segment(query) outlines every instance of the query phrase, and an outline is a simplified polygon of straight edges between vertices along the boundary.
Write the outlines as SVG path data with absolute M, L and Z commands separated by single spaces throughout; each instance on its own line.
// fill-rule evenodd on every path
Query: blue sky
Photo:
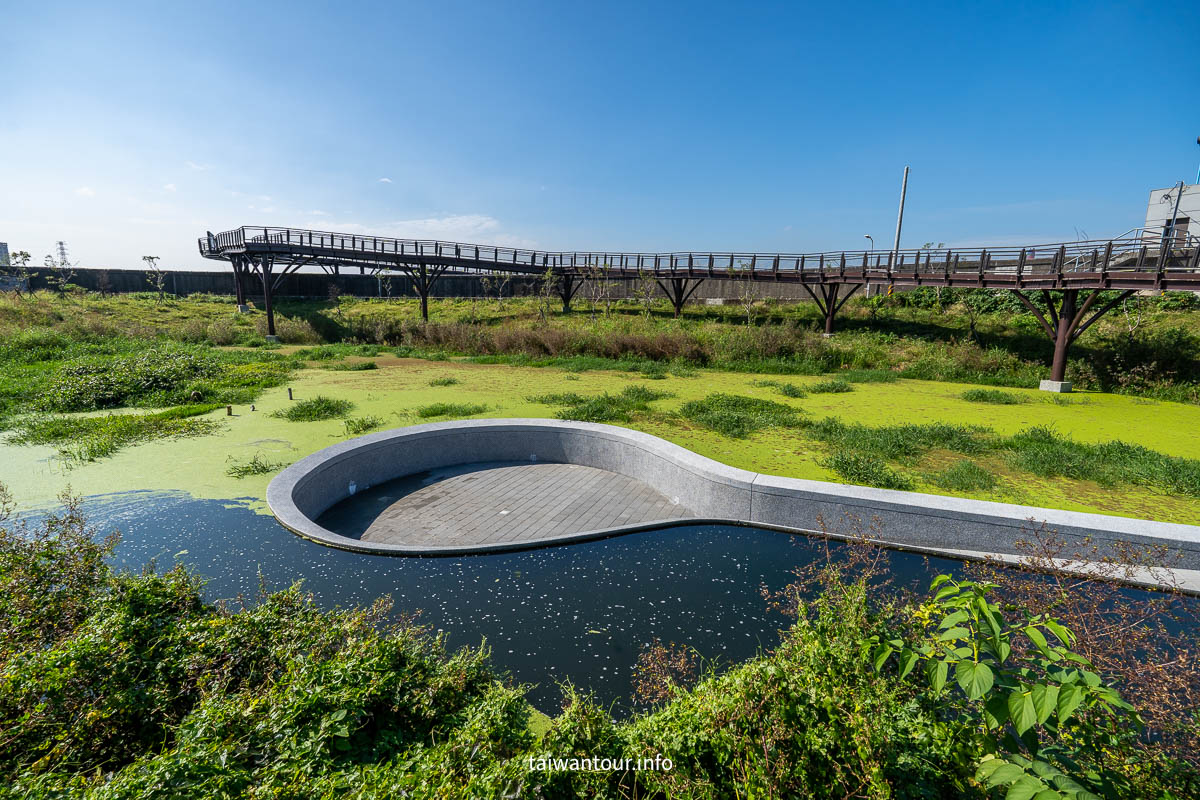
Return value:
M 1149 190 L 1195 176 L 1200 154 L 1200 10 L 1192 3 L 581 3 L 565 2 L 19 3 L 5 7 L 0 66 L 0 239 L 41 259 L 62 238 L 82 266 L 132 267 L 153 253 L 168 267 L 204 267 L 193 242 L 201 234 L 247 224 L 285 225 L 565 249 L 740 249 L 803 251 L 863 246 L 866 232 L 890 247 L 903 165 L 912 165 L 903 243 L 1026 243 L 1116 234 L 1141 223 Z

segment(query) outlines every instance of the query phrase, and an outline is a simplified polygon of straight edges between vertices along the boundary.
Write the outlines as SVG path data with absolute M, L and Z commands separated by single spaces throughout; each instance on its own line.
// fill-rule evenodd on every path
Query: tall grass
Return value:
M 879 457 L 870 453 L 856 452 L 844 449 L 837 449 L 821 463 L 833 471 L 843 480 L 849 483 L 880 488 L 909 491 L 916 487 L 914 482 L 907 476 L 891 468 Z
M 1064 477 L 1080 480 L 1090 480 L 1105 486 L 1132 484 L 1146 486 L 1171 494 L 1200 497 L 1200 460 L 1169 456 L 1139 445 L 1116 441 L 1093 444 L 1078 442 L 1046 426 L 1035 426 L 1003 440 L 999 445 L 1007 454 L 1014 466 L 1042 477 Z
M 961 399 L 971 402 L 1004 405 L 1012 405 L 1027 402 L 1025 396 L 999 390 L 985 389 L 970 389 L 961 394 Z
M 779 402 L 744 396 L 718 393 L 709 395 L 703 399 L 686 403 L 680 408 L 679 413 L 683 418 L 728 436 L 742 438 L 758 430 L 770 427 L 799 427 L 802 421 L 800 410 Z
M 210 404 L 184 406 L 150 414 L 110 414 L 86 417 L 78 416 L 36 415 L 19 420 L 7 443 L 24 445 L 54 445 L 59 456 L 71 466 L 102 459 L 136 443 L 160 438 L 201 436 L 216 432 L 221 426 L 217 420 L 195 418 L 220 407 Z
M 652 410 L 651 402 L 671 396 L 668 392 L 656 391 L 640 385 L 633 385 L 616 394 L 604 393 L 600 395 L 584 396 L 577 393 L 563 393 L 529 397 L 530 401 L 563 407 L 555 414 L 558 419 L 592 422 L 630 422 L 636 413 L 644 413 Z
M 353 409 L 353 403 L 347 400 L 331 398 L 321 395 L 313 398 L 297 402 L 283 409 L 273 412 L 272 416 L 298 422 L 318 421 L 343 417 Z
M 446 417 L 454 417 L 458 418 L 476 415 L 488 410 L 487 405 L 475 404 L 465 404 L 446 402 L 440 402 L 421 407 L 416 410 L 417 416 L 421 418 Z

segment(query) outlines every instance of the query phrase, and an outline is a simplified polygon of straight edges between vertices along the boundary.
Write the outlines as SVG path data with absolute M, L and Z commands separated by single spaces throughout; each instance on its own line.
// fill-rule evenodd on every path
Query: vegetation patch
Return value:
M 384 419 L 380 417 L 367 415 L 344 420 L 344 426 L 348 435 L 360 435 L 380 427 L 385 423 Z
M 850 369 L 837 373 L 839 378 L 850 383 L 894 383 L 901 377 L 895 371 L 888 369 Z
M 671 396 L 669 393 L 652 390 L 644 386 L 636 385 L 627 387 L 618 394 L 609 393 L 593 396 L 585 396 L 575 393 L 553 394 L 531 397 L 530 401 L 551 405 L 564 406 L 555 414 L 558 419 L 592 422 L 630 422 L 633 414 L 651 411 L 651 402 Z
M 808 390 L 813 393 L 843 393 L 853 391 L 853 386 L 846 380 L 839 378 L 818 382 L 809 386 Z
M 273 412 L 272 416 L 295 422 L 303 422 L 327 420 L 346 416 L 353 408 L 353 403 L 347 400 L 327 397 L 319 395 L 310 399 L 297 402 L 283 409 Z
M 322 368 L 333 371 L 365 371 L 374 370 L 379 367 L 375 361 L 365 360 L 366 361 L 349 362 L 345 362 L 328 365 Z
M 256 453 L 250 459 L 243 461 L 232 460 L 226 471 L 226 475 L 237 479 L 258 475 L 275 473 L 288 465 L 283 462 L 275 462 L 267 460 L 261 453 Z
M 911 479 L 887 465 L 880 457 L 868 452 L 857 452 L 838 448 L 821 464 L 834 471 L 844 481 L 852 484 L 907 491 L 913 490 L 916 486 Z
M 805 424 L 805 433 L 833 449 L 869 455 L 888 460 L 909 462 L 932 449 L 942 449 L 970 455 L 983 452 L 993 445 L 988 437 L 990 430 L 984 427 L 953 425 L 942 423 L 874 427 L 855 423 L 849 424 L 833 417 Z
M 434 387 L 447 386 L 456 385 L 460 383 L 459 379 L 452 377 L 444 377 L 438 378 L 429 381 L 429 386 Z
M 60 458 L 71 464 L 85 463 L 107 457 L 130 445 L 155 439 L 203 436 L 214 432 L 221 427 L 217 420 L 195 418 L 221 406 L 211 404 L 183 406 L 150 414 L 109 414 L 98 416 L 37 415 L 20 419 L 14 427 L 14 432 L 6 441 L 11 444 L 54 445 Z
M 927 476 L 928 480 L 933 484 L 943 489 L 960 492 L 984 491 L 994 489 L 998 484 L 998 480 L 995 475 L 973 461 L 964 459 L 956 462 L 945 469 Z
M 1096 482 L 1103 486 L 1118 486 L 1124 484 L 1144 485 L 1170 494 L 1200 497 L 1200 460 L 1168 456 L 1145 447 L 1118 441 L 1093 444 L 1078 442 L 1046 426 L 1035 426 L 1003 440 L 999 444 L 1014 466 L 1043 477 L 1062 477 Z
M 686 403 L 679 409 L 679 414 L 686 419 L 710 429 L 731 437 L 742 438 L 758 430 L 771 427 L 799 427 L 802 423 L 800 411 L 783 403 L 744 396 L 719 393 L 709 395 L 703 399 Z
M 458 418 L 471 416 L 486 412 L 489 407 L 481 404 L 468 404 L 441 402 L 420 407 L 416 411 L 417 417 L 424 418 L 450 416 Z
M 986 389 L 970 389 L 961 394 L 962 399 L 971 402 L 983 403 L 999 405 L 1013 405 L 1028 402 L 1024 396 L 1000 390 Z
M 127 407 L 164 407 L 195 403 L 241 404 L 252 402 L 264 389 L 281 385 L 296 367 L 295 362 L 273 353 L 225 350 L 196 345 L 128 338 L 116 335 L 77 340 L 55 330 L 36 329 L 19 331 L 0 344 L 0 422 L 7 416 L 36 411 L 67 413 Z
M 755 386 L 774 388 L 782 394 L 790 398 L 802 398 L 807 396 L 808 392 L 795 384 L 770 380 L 756 380 L 751 384 Z

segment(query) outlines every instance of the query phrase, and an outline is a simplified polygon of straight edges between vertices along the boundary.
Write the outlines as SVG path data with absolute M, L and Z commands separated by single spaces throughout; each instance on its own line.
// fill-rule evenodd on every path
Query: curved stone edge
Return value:
M 1104 548 L 1121 541 L 1150 546 L 1168 545 L 1182 570 L 1200 570 L 1200 526 L 1179 524 L 781 477 L 733 468 L 647 433 L 603 424 L 539 419 L 487 419 L 433 423 L 385 431 L 335 444 L 294 463 L 278 475 L 267 488 L 267 503 L 280 523 L 298 535 L 326 545 L 357 552 L 417 556 L 457 556 L 521 550 L 597 539 L 681 524 L 745 524 L 803 533 L 849 526 L 878 527 L 879 538 L 891 546 L 956 556 L 969 552 L 1010 556 L 1018 552 L 1017 544 L 1042 525 L 1074 547 L 1090 542 Z M 468 546 L 430 547 L 365 542 L 328 531 L 313 520 L 328 508 L 351 494 L 350 481 L 358 491 L 387 480 L 433 468 L 486 461 L 553 461 L 591 466 L 635 478 L 691 509 L 697 516 L 573 534 L 537 541 Z

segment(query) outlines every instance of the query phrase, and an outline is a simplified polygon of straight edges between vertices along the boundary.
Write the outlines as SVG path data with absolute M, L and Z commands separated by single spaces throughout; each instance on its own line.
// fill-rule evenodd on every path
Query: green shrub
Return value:
M 1019 404 L 1027 401 L 1024 396 L 1005 391 L 984 389 L 970 389 L 961 394 L 962 399 L 971 402 L 1005 405 Z
M 273 412 L 272 416 L 294 421 L 317 421 L 343 417 L 353 409 L 353 403 L 347 400 L 331 398 L 319 395 L 313 398 L 297 402 L 283 409 Z
M 456 385 L 460 383 L 459 379 L 452 377 L 444 377 L 431 380 L 428 384 L 432 387 L 436 387 Z
M 709 395 L 701 400 L 688 402 L 681 407 L 679 414 L 684 418 L 728 436 L 740 438 L 760 429 L 771 427 L 798 427 L 801 423 L 801 412 L 793 407 L 773 401 L 743 396 L 719 393 Z

